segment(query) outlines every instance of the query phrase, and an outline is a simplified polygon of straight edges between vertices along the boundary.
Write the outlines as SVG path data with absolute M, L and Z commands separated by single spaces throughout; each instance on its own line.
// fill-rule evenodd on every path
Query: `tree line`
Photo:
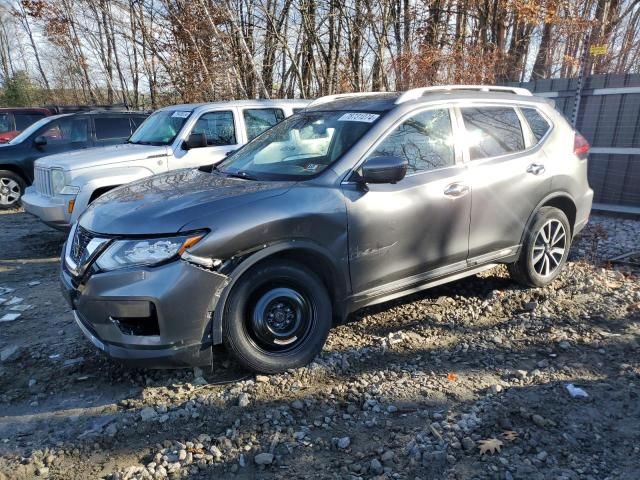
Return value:
M 640 0 L 116 0 L 12 0 L 0 7 L 0 79 L 5 103 L 121 103 L 136 108 L 156 108 L 169 103 L 223 100 L 234 98 L 314 97 L 334 93 L 374 90 L 403 90 L 411 87 L 449 83 L 496 83 L 544 78 L 577 76 L 584 60 L 586 73 L 630 73 L 640 71 Z M 606 46 L 606 52 L 598 56 L 589 55 L 589 46 Z

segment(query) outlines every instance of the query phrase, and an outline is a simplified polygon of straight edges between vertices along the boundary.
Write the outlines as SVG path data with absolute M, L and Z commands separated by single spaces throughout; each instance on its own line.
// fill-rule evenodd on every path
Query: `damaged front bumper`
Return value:
M 110 357 L 130 364 L 151 368 L 160 368 L 210 365 L 212 360 L 212 315 L 220 294 L 229 279 L 224 275 L 195 266 L 182 260 L 178 260 L 154 267 L 142 267 L 94 273 L 81 283 L 77 283 L 66 269 L 63 261 L 60 277 L 63 294 L 72 309 L 78 326 L 94 345 Z

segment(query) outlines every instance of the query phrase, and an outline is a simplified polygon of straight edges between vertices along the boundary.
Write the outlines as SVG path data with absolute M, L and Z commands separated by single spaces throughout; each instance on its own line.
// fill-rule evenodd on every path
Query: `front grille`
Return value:
M 94 237 L 91 233 L 79 226 L 77 226 L 72 242 L 70 252 L 70 256 L 73 261 L 78 265 L 82 265 L 86 259 L 87 253 L 87 247 L 90 242 Z
M 36 167 L 34 170 L 35 178 L 35 186 L 37 191 L 41 194 L 47 196 L 53 196 L 53 191 L 51 181 L 51 171 L 52 170 L 40 167 Z

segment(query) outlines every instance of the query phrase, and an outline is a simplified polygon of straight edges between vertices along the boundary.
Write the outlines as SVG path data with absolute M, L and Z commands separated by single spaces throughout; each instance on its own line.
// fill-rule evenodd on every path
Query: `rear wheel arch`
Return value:
M 575 203 L 569 195 L 563 192 L 558 192 L 549 195 L 539 202 L 537 206 L 533 209 L 528 218 L 523 232 L 522 232 L 520 245 L 521 243 L 521 246 L 535 218 L 537 212 L 544 207 L 554 207 L 559 209 L 566 215 L 570 225 L 572 234 L 574 232 L 577 213 L 577 208 Z
M 327 251 L 322 247 L 310 241 L 290 241 L 272 245 L 248 255 L 230 272 L 228 281 L 218 299 L 213 310 L 212 334 L 213 344 L 222 344 L 222 320 L 226 302 L 233 287 L 244 274 L 264 263 L 275 261 L 292 262 L 307 268 L 319 276 L 327 290 L 331 301 L 334 318 L 343 318 L 346 312 L 343 300 L 348 292 L 348 287 L 339 266 Z

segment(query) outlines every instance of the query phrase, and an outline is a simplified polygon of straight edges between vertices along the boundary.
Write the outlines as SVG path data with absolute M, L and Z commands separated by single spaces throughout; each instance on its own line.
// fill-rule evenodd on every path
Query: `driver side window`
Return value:
M 237 144 L 234 120 L 232 111 L 217 111 L 203 114 L 197 121 L 192 130 L 191 134 L 200 133 L 204 133 L 206 137 L 208 146 L 220 146 L 233 145 Z
M 395 156 L 404 159 L 408 162 L 407 174 L 410 174 L 452 166 L 455 164 L 454 144 L 451 120 L 449 110 L 445 109 L 437 109 L 420 112 L 407 119 L 393 130 L 376 148 L 370 157 L 385 156 Z

